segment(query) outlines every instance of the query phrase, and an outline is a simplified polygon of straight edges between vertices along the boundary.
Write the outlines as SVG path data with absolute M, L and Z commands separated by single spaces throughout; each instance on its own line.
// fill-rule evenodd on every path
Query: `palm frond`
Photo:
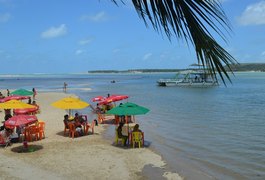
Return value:
M 231 30 L 229 22 L 218 0 L 132 0 L 134 6 L 138 14 L 143 20 L 148 27 L 148 20 L 157 32 L 164 32 L 171 42 L 173 36 L 183 39 L 188 43 L 191 42 L 195 49 L 198 62 L 210 68 L 211 73 L 215 78 L 217 73 L 218 73 L 225 85 L 225 77 L 231 82 L 230 78 L 224 67 L 226 64 L 230 69 L 230 64 L 234 64 L 238 62 L 223 48 L 214 40 L 214 38 L 210 32 L 210 28 L 215 32 L 226 42 L 226 37 L 223 31 L 229 33 Z M 111 0 L 116 3 L 118 2 L 115 0 Z

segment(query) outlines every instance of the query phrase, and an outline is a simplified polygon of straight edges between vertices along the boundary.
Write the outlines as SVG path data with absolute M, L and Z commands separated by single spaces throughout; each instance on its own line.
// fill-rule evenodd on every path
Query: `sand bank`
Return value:
M 147 148 L 136 149 L 119 147 L 112 145 L 112 142 L 103 138 L 102 134 L 107 125 L 100 125 L 95 127 L 95 133 L 77 138 L 73 139 L 63 136 L 63 116 L 66 111 L 52 107 L 51 103 L 64 97 L 69 96 L 69 94 L 59 93 L 43 93 L 37 94 L 37 101 L 41 108 L 41 113 L 36 116 L 46 122 L 46 129 L 45 134 L 46 138 L 40 141 L 29 142 L 29 145 L 36 145 L 40 149 L 30 153 L 18 153 L 13 151 L 23 143 L 16 143 L 6 148 L 0 148 L 0 171 L 1 179 L 154 179 L 151 175 L 146 177 L 141 172 L 144 167 L 153 167 L 155 172 L 158 167 L 162 171 L 156 179 L 160 179 L 163 177 L 167 179 L 182 179 L 177 173 L 165 172 L 164 168 L 165 164 L 160 156 Z M 4 112 L 0 112 L 0 117 L 3 121 Z

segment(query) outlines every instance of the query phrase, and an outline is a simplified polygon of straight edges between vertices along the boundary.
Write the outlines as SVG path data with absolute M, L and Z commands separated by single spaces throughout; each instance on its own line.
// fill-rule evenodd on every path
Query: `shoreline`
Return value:
M 52 107 L 50 104 L 55 101 L 67 96 L 76 96 L 73 94 L 67 94 L 56 92 L 39 92 L 36 98 L 41 110 L 41 114 L 37 114 L 37 117 L 46 123 L 45 134 L 46 138 L 40 141 L 33 141 L 28 144 L 39 146 L 42 148 L 31 153 L 19 153 L 11 151 L 17 147 L 22 146 L 22 143 L 16 143 L 6 148 L 0 148 L 0 152 L 2 156 L 0 163 L 1 168 L 0 172 L 3 178 L 34 179 L 35 175 L 43 179 L 51 178 L 54 179 L 74 179 L 72 178 L 91 179 L 118 179 L 137 179 L 157 177 L 157 172 L 162 177 L 169 179 L 182 179 L 176 172 L 165 172 L 164 168 L 166 165 L 161 156 L 155 153 L 151 150 L 147 148 L 136 149 L 128 148 L 122 148 L 111 144 L 111 142 L 103 137 L 107 125 L 103 125 L 95 126 L 95 133 L 73 139 L 63 136 L 63 130 L 64 126 L 62 120 L 66 111 Z M 3 110 L 0 115 L 3 120 Z

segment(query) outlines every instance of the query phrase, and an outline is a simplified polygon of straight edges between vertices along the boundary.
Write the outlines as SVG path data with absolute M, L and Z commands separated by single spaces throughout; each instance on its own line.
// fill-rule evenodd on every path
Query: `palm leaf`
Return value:
M 194 47 L 196 52 L 198 63 L 203 65 L 205 69 L 209 69 L 212 76 L 216 78 L 216 73 L 218 73 L 225 85 L 225 77 L 231 82 L 230 78 L 224 66 L 225 64 L 231 71 L 230 65 L 238 62 L 231 55 L 215 41 L 210 31 L 211 30 L 215 32 L 226 42 L 226 37 L 223 31 L 229 33 L 231 30 L 229 22 L 218 0 L 132 0 L 134 6 L 139 16 L 144 22 L 147 27 L 149 21 L 154 29 L 160 33 L 164 32 L 171 42 L 172 36 L 176 36 L 177 38 L 184 39 L 188 45 L 190 41 Z M 117 0 L 111 0 L 116 4 L 117 4 Z

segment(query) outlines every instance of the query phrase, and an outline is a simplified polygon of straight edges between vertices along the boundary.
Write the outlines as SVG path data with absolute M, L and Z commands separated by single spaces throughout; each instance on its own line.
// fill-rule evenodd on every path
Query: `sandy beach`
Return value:
M 36 97 L 41 109 L 41 113 L 37 114 L 37 118 L 46 122 L 45 134 L 46 138 L 40 141 L 34 141 L 29 143 L 29 145 L 34 145 L 40 149 L 29 153 L 20 153 L 14 151 L 23 144 L 21 143 L 15 143 L 6 148 L 1 147 L 0 150 L 1 155 L 0 168 L 1 179 L 182 179 L 176 172 L 166 172 L 165 167 L 165 163 L 160 156 L 152 151 L 148 148 L 125 148 L 114 145 L 112 141 L 104 139 L 102 135 L 108 125 L 100 125 L 95 127 L 95 133 L 73 139 L 63 135 L 64 126 L 63 123 L 63 117 L 66 111 L 52 107 L 51 103 L 64 97 L 69 96 L 69 94 L 60 93 L 40 92 Z M 145 166 L 151 168 L 151 172 L 147 175 L 142 172 Z M 0 114 L 0 119 L 5 119 L 3 110 Z M 92 120 L 88 117 L 90 121 Z

